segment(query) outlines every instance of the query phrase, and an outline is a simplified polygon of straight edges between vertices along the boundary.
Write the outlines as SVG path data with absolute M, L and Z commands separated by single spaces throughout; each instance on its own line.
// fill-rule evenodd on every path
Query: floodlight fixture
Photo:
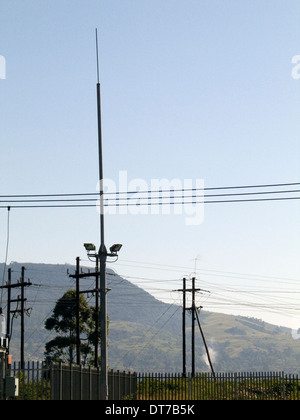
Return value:
M 122 244 L 115 244 L 110 247 L 110 252 L 113 254 L 117 254 L 120 250 L 122 248 Z
M 96 251 L 96 246 L 94 244 L 90 243 L 85 243 L 84 246 L 86 250 L 86 251 L 90 252 L 92 251 Z

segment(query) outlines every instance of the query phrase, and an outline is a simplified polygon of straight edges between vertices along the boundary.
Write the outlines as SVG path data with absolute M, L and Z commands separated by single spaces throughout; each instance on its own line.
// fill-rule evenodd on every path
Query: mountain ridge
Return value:
M 109 367 L 116 370 L 124 370 L 156 372 L 180 372 L 182 368 L 182 307 L 159 301 L 147 292 L 108 269 L 107 274 L 108 287 L 112 289 L 108 295 L 109 334 L 108 341 Z M 288 373 L 300 373 L 300 342 L 292 339 L 291 331 L 287 328 L 274 325 L 253 318 L 201 311 L 200 318 L 216 371 L 230 372 L 235 371 L 284 371 Z M 25 360 L 42 360 L 45 343 L 51 339 L 51 333 L 44 328 L 44 322 L 51 314 L 56 302 L 66 291 L 75 287 L 75 282 L 67 274 L 75 271 L 75 267 L 68 264 L 44 264 L 12 262 L 7 268 L 13 268 L 13 283 L 19 279 L 22 265 L 26 267 L 25 280 L 30 279 L 33 285 L 25 289 L 26 302 L 27 308 L 32 307 L 30 318 L 25 316 Z M 196 334 L 196 371 L 209 371 L 201 337 L 197 329 Z M 20 322 L 18 318 L 13 320 L 13 336 L 11 342 L 11 350 L 14 360 L 19 360 L 19 340 Z M 189 370 L 191 356 L 190 345 L 191 336 L 190 319 L 187 319 L 187 370 Z M 85 290 L 93 285 L 93 280 L 87 279 L 81 281 L 81 287 Z M 87 298 L 91 305 L 95 305 L 92 292 Z M 0 264 L 0 274 L 3 273 L 4 264 Z M 4 303 L 7 297 L 4 292 Z

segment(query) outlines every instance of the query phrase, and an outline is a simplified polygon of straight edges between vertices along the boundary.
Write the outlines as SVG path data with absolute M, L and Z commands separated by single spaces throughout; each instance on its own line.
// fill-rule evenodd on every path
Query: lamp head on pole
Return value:
M 110 247 L 110 252 L 113 254 L 117 254 L 120 250 L 122 248 L 122 244 L 115 244 Z
M 94 244 L 90 243 L 84 243 L 84 246 L 86 250 L 87 251 L 89 252 L 94 251 L 96 250 L 96 246 Z

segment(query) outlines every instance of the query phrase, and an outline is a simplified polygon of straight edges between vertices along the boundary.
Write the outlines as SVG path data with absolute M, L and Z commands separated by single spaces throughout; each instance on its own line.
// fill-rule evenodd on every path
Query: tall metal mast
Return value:
M 108 399 L 108 376 L 107 361 L 108 357 L 107 352 L 107 302 L 106 295 L 107 291 L 106 276 L 106 271 L 107 251 L 104 240 L 104 207 L 103 164 L 102 137 L 101 110 L 101 90 L 99 74 L 99 61 L 98 38 L 98 32 L 96 28 L 96 42 L 97 64 L 97 100 L 98 122 L 98 142 L 99 164 L 99 180 L 100 184 L 99 188 L 100 194 L 100 246 L 98 254 L 100 265 L 100 317 L 101 339 L 101 360 L 100 364 L 101 368 L 101 372 L 100 389 L 102 398 L 106 400 Z

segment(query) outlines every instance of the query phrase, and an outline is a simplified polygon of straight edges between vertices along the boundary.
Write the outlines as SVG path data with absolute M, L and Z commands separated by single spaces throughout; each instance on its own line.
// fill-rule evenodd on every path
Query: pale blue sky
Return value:
M 104 169 L 105 177 L 117 180 L 119 170 L 127 170 L 129 179 L 141 178 L 150 183 L 153 178 L 203 179 L 207 187 L 299 182 L 300 81 L 292 78 L 292 58 L 300 53 L 300 4 L 298 0 L 96 0 L 9 0 L 0 0 L 0 54 L 6 58 L 6 80 L 0 80 L 0 96 L 1 194 L 43 194 L 95 192 L 98 177 L 96 99 L 95 30 L 98 26 L 100 47 Z M 299 201 L 278 202 L 206 205 L 204 223 L 196 227 L 186 227 L 183 216 L 107 216 L 106 221 L 106 246 L 116 242 L 124 243 L 118 264 L 114 266 L 120 274 L 151 279 L 178 279 L 194 269 L 194 260 L 198 255 L 199 284 L 207 282 L 206 289 L 214 287 L 204 269 L 261 275 L 253 278 L 239 278 L 233 286 L 260 286 L 259 276 L 300 279 L 299 256 L 300 246 Z M 27 262 L 73 263 L 77 255 L 84 259 L 83 241 L 99 242 L 98 216 L 95 209 L 28 210 L 12 210 L 9 260 Z M 0 262 L 5 258 L 6 228 L 6 209 L 0 211 Z M 265 313 L 256 315 L 275 322 L 291 322 L 282 316 Z M 175 272 L 161 271 L 155 264 L 183 266 Z M 153 263 L 150 270 L 125 261 L 140 261 Z M 221 276 L 213 279 L 217 286 L 225 287 L 229 280 Z M 211 310 L 235 310 L 221 305 L 217 308 L 211 305 Z M 205 301 L 205 309 L 210 309 L 211 297 Z M 241 313 L 253 315 L 251 307 Z

